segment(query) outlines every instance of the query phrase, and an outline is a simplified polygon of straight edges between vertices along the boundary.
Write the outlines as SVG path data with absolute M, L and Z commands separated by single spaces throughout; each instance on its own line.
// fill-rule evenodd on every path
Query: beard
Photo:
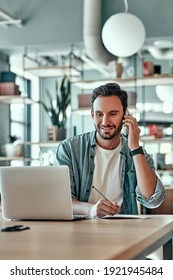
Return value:
M 96 130 L 101 138 L 105 140 L 110 140 L 114 138 L 115 137 L 120 134 L 122 127 L 122 121 L 121 124 L 118 126 L 114 125 L 116 124 L 104 126 L 103 125 L 99 125 L 97 126 L 94 124 Z

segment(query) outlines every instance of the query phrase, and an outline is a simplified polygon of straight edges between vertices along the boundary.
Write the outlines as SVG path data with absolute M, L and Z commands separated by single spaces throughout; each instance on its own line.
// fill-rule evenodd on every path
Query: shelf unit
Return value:
M 30 98 L 24 96 L 14 95 L 0 95 L 0 103 L 6 104 L 7 105 L 18 104 L 31 105 L 37 102 L 35 101 Z M 16 156 L 12 157 L 6 156 L 0 156 L 0 166 L 2 162 L 20 161 L 29 161 L 30 159 L 26 157 L 25 156 L 25 152 L 23 156 Z M 21 143 L 21 145 L 25 146 L 25 143 Z
M 0 162 L 4 161 L 3 162 L 15 160 L 19 161 L 17 160 L 22 161 L 24 160 L 24 157 L 16 157 L 18 156 L 14 157 L 2 156 L 0 156 Z
M 171 75 L 154 75 L 152 76 L 142 77 L 138 78 L 134 77 L 128 78 L 106 79 L 96 80 L 80 80 L 72 82 L 74 85 L 83 90 L 91 90 L 101 85 L 101 84 L 112 83 L 116 82 L 122 87 L 142 87 L 155 86 L 159 84 L 162 85 L 168 85 L 173 84 L 173 76 Z
M 39 149 L 46 148 L 56 148 L 59 142 L 48 141 L 46 142 L 33 142 L 23 141 L 25 142 L 21 143 L 23 145 L 24 155 L 22 156 L 16 156 L 12 157 L 4 156 L 0 156 L 0 164 L 1 166 L 2 162 L 6 163 L 7 165 L 13 161 L 17 161 L 28 162 L 34 160 L 40 160 L 38 159 L 33 159 L 25 156 L 25 148 L 31 146 L 35 145 L 39 147 Z M 24 96 L 14 95 L 0 95 L 0 103 L 6 104 L 7 105 L 18 104 L 31 105 L 36 103 L 38 102 L 32 99 Z
M 61 142 L 59 141 L 45 141 L 43 142 L 25 142 L 25 145 L 30 145 L 28 146 L 35 145 L 36 145 L 40 147 L 40 148 L 44 148 L 47 147 L 45 148 L 50 147 L 57 147 L 57 145 Z
M 0 102 L 6 104 L 22 104 L 30 105 L 32 104 L 37 102 L 27 97 L 19 96 L 6 96 L 0 95 Z
M 141 137 L 140 140 L 143 144 L 151 143 L 160 144 L 165 143 L 169 143 L 173 145 L 173 139 L 172 137 L 158 138 L 150 137 L 146 138 L 145 136 L 143 137 Z
M 57 147 L 60 142 L 55 142 L 51 141 L 53 142 L 24 142 L 23 145 L 26 146 L 31 146 L 35 145 L 39 147 L 40 149 L 40 150 L 44 148 L 48 149 L 49 148 L 54 149 L 52 148 L 57 148 Z M 12 157 L 4 156 L 0 156 L 0 164 L 1 166 L 1 162 L 5 162 L 18 161 L 28 162 L 32 161 L 36 160 L 34 161 L 39 161 L 39 158 L 28 158 L 24 156 L 16 156 Z
M 48 77 L 54 77 L 67 75 L 68 76 L 72 75 L 74 77 L 79 77 L 81 75 L 80 72 L 72 67 L 64 66 L 38 66 L 40 67 L 25 68 L 25 72 L 26 71 L 38 77 L 43 77 L 41 78 Z

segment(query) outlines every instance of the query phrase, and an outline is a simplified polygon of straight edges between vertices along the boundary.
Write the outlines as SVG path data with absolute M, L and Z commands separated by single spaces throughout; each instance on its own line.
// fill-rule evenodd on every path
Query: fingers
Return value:
M 139 127 L 138 128 L 138 124 L 136 118 L 135 118 L 130 115 L 125 115 L 124 118 L 123 122 L 124 126 L 128 129 L 128 144 L 130 149 L 132 150 L 138 147 L 139 147 L 139 139 L 140 131 L 141 131 Z
M 134 129 L 138 131 L 139 132 L 140 132 L 140 128 L 138 127 L 138 123 L 136 119 L 137 118 L 132 117 L 129 113 L 128 115 L 125 115 L 124 118 L 123 122 L 124 126 L 130 129 Z
M 138 126 L 136 119 L 129 114 L 127 115 L 125 115 L 124 118 L 123 122 L 125 126 L 130 127 L 134 127 Z
M 106 200 L 99 200 L 97 204 L 96 209 L 97 216 L 101 218 L 102 217 L 106 215 L 113 215 L 119 213 L 120 207 L 117 203 L 113 203 L 112 201 L 112 203 Z

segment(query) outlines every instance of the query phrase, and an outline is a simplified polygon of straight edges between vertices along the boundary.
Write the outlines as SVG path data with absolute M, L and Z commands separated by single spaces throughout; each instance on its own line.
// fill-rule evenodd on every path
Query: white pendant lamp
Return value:
M 166 101 L 169 102 L 173 102 L 173 85 L 157 85 L 156 88 L 156 93 L 159 99 L 164 102 Z
M 141 49 L 144 43 L 146 34 L 144 25 L 143 24 L 140 19 L 136 16 L 127 12 L 127 1 L 125 1 L 126 7 L 126 12 L 113 15 L 107 20 L 103 27 L 102 32 L 102 37 L 103 43 L 108 51 L 114 55 L 118 56 L 119 57 L 128 57 L 135 54 L 136 53 Z

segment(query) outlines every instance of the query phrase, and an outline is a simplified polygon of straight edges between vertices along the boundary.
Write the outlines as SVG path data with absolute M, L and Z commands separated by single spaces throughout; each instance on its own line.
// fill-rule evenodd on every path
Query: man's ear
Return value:
M 94 117 L 94 112 L 92 108 L 91 110 L 91 114 L 92 120 Z

